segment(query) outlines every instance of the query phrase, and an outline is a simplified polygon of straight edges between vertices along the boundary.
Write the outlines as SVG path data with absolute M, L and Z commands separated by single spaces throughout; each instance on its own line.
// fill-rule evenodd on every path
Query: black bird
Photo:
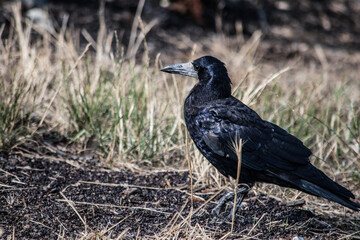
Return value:
M 232 144 L 242 138 L 241 167 L 239 182 L 240 196 L 238 206 L 255 182 L 262 182 L 271 183 L 300 190 L 309 194 L 328 199 L 356 211 L 360 211 L 360 204 L 351 200 L 354 196 L 350 191 L 333 181 L 310 163 L 309 158 L 312 152 L 297 138 L 278 126 L 262 119 L 258 114 L 243 103 L 231 95 L 231 81 L 223 62 L 211 56 L 205 56 L 188 63 L 175 64 L 165 67 L 161 71 L 189 76 L 198 79 L 198 83 L 193 88 L 185 100 L 184 109 L 184 114 L 186 125 L 192 139 L 199 150 L 223 175 L 232 177 L 236 179 L 237 173 L 238 159 Z M 220 201 L 214 212 L 219 214 L 220 207 L 230 196 L 225 196 Z

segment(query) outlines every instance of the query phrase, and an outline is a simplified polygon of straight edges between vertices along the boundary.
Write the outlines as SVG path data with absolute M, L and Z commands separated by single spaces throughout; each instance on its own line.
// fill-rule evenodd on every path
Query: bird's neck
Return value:
M 200 82 L 196 85 L 194 87 L 189 94 L 185 101 L 185 105 L 191 106 L 200 105 L 219 99 L 226 98 L 231 96 L 231 87 L 230 83 L 223 84 L 225 83 L 223 82 L 218 81 L 220 82 L 213 82 L 210 84 L 203 84 Z

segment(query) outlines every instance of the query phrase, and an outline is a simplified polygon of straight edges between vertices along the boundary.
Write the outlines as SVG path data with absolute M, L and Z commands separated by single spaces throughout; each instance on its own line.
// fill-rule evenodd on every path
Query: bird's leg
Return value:
M 250 190 L 250 188 L 249 186 L 245 184 L 245 186 L 242 186 L 238 189 L 237 194 L 237 199 L 235 205 L 235 207 L 233 206 L 230 212 L 226 218 L 224 219 L 227 221 L 231 221 L 232 219 L 233 214 L 237 215 L 236 214 L 237 210 L 239 209 L 242 202 L 245 197 Z
M 234 209 L 235 211 L 235 215 L 238 208 L 247 194 L 250 190 L 250 186 L 246 184 L 239 184 L 239 187 L 237 191 L 237 200 L 235 204 L 235 209 L 233 208 L 225 219 L 227 221 L 232 219 L 233 211 Z M 234 198 L 235 193 L 236 192 L 232 191 L 223 196 L 219 201 L 219 202 L 212 211 L 212 214 L 220 215 L 220 212 L 226 202 Z
M 229 192 L 222 197 L 219 201 L 217 205 L 212 209 L 212 214 L 216 215 L 220 215 L 220 212 L 224 205 L 231 199 L 233 199 L 235 193 L 236 192 L 232 191 L 230 192 Z

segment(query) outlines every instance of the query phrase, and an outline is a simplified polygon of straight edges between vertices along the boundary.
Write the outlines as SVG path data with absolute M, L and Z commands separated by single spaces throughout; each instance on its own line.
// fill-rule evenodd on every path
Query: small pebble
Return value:
M 304 240 L 304 238 L 302 237 L 295 236 L 297 237 L 293 237 L 292 240 Z

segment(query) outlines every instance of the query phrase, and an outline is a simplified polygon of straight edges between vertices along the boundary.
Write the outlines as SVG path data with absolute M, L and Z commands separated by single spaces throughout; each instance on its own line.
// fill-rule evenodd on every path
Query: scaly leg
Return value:
M 237 210 L 245 197 L 250 190 L 251 189 L 249 185 L 245 184 L 239 184 L 239 187 L 237 191 L 237 200 L 236 202 L 235 209 L 232 208 L 232 209 L 229 214 L 229 215 L 223 220 L 228 221 L 232 219 L 233 211 L 234 210 L 236 215 Z M 223 196 L 219 201 L 219 202 L 212 211 L 212 214 L 216 215 L 220 215 L 220 212 L 223 207 L 229 200 L 234 199 L 235 192 L 233 191 L 234 192 L 230 192 Z

